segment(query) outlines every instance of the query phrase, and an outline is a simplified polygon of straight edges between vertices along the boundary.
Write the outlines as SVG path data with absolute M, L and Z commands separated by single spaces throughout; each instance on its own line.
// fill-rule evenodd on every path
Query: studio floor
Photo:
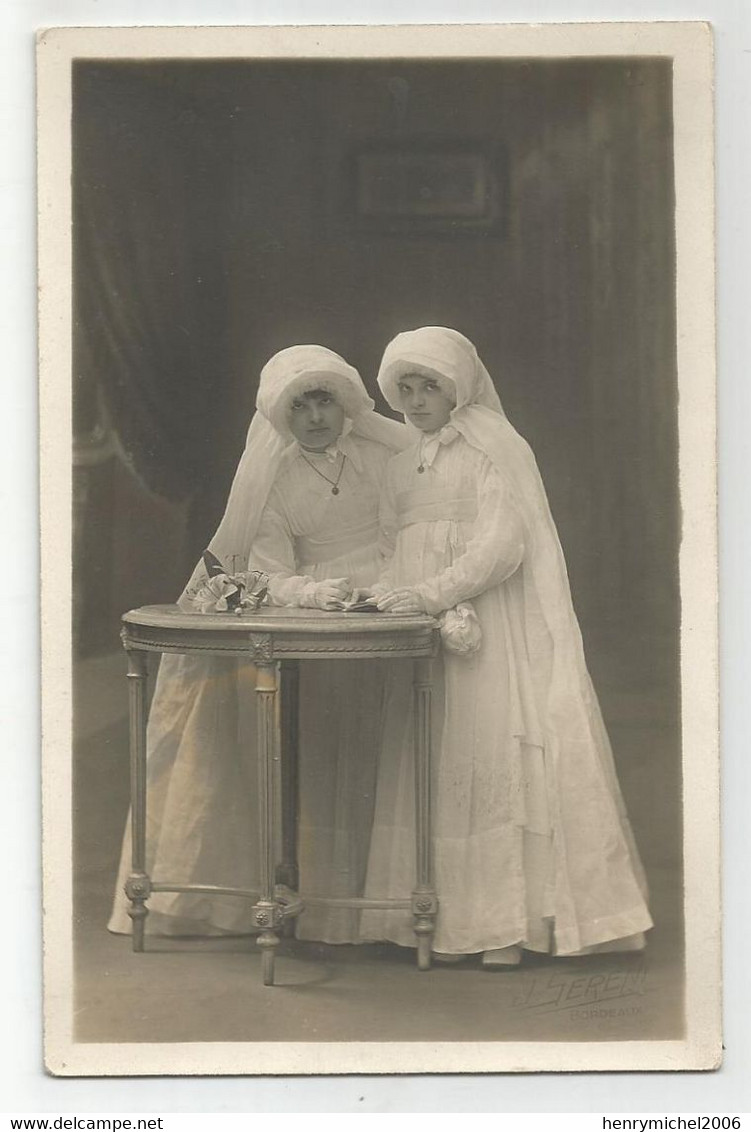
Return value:
M 619 762 L 622 783 L 649 878 L 654 927 L 645 953 L 565 958 L 527 956 L 521 968 L 504 972 L 484 971 L 476 960 L 420 973 L 412 951 L 389 945 L 329 946 L 286 939 L 277 960 L 277 986 L 268 989 L 261 984 L 259 954 L 252 937 L 195 940 L 149 939 L 145 954 L 133 954 L 129 938 L 110 934 L 106 926 L 128 802 L 127 705 L 122 654 L 87 659 L 78 666 L 74 788 L 74 919 L 76 1040 L 82 1042 L 406 1041 L 580 1041 L 677 1039 L 682 1033 L 683 967 L 679 800 L 680 790 L 677 725 L 660 697 L 636 690 L 600 693 Z

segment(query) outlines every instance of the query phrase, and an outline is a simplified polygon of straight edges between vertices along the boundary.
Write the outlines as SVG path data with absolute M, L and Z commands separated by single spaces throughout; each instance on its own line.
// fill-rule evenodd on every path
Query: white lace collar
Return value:
M 424 433 L 421 438 L 418 451 L 418 464 L 419 468 L 431 467 L 440 448 L 453 442 L 459 436 L 459 432 L 452 423 L 448 423 L 435 433 Z

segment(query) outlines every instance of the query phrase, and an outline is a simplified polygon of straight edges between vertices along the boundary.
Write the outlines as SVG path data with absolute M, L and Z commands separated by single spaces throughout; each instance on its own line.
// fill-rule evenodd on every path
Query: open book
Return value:
M 343 601 L 336 604 L 334 611 L 340 612 L 367 613 L 375 613 L 380 612 L 376 603 L 375 599 L 371 598 L 353 601 Z

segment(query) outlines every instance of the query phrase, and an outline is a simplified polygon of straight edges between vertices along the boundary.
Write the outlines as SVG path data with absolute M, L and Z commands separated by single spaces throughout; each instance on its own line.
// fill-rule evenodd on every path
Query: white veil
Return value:
M 581 633 L 572 602 L 564 555 L 532 449 L 508 421 L 493 383 L 473 344 L 457 331 L 442 327 L 426 327 L 398 335 L 385 350 L 378 376 L 379 384 L 390 407 L 402 411 L 397 381 L 407 373 L 425 372 L 451 382 L 456 392 L 456 405 L 449 422 L 471 445 L 486 454 L 509 484 L 525 527 L 526 554 L 522 564 L 526 642 L 532 668 L 545 682 L 540 706 L 545 730 L 545 745 L 556 785 L 551 811 L 560 860 L 566 862 L 556 879 L 556 902 L 563 919 L 576 924 L 576 893 L 590 892 L 594 904 L 599 891 L 606 905 L 611 869 L 622 865 L 633 870 L 644 894 L 646 884 L 617 780 L 611 748 L 586 664 Z M 603 835 L 605 843 L 610 860 L 603 860 Z M 568 950 L 564 940 L 559 939 L 559 948 Z M 613 829 L 621 834 L 613 844 Z

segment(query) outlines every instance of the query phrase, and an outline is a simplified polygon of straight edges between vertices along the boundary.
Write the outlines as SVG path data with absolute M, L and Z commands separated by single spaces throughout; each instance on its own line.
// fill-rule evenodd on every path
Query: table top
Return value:
M 257 611 L 214 613 L 185 612 L 176 605 L 150 605 L 123 614 L 123 642 L 126 648 L 185 653 L 198 651 L 246 656 L 259 662 L 290 658 L 343 656 L 348 658 L 401 655 L 414 657 L 434 655 L 439 640 L 436 620 L 424 614 L 358 613 L 330 612 L 322 610 L 264 606 Z
M 291 632 L 330 633 L 358 631 L 365 632 L 393 632 L 436 629 L 436 620 L 425 614 L 351 613 L 287 607 L 262 606 L 258 611 L 245 611 L 240 615 L 230 612 L 214 613 L 186 612 L 176 605 L 146 605 L 123 614 L 122 620 L 125 624 L 173 629 L 232 632 Z

